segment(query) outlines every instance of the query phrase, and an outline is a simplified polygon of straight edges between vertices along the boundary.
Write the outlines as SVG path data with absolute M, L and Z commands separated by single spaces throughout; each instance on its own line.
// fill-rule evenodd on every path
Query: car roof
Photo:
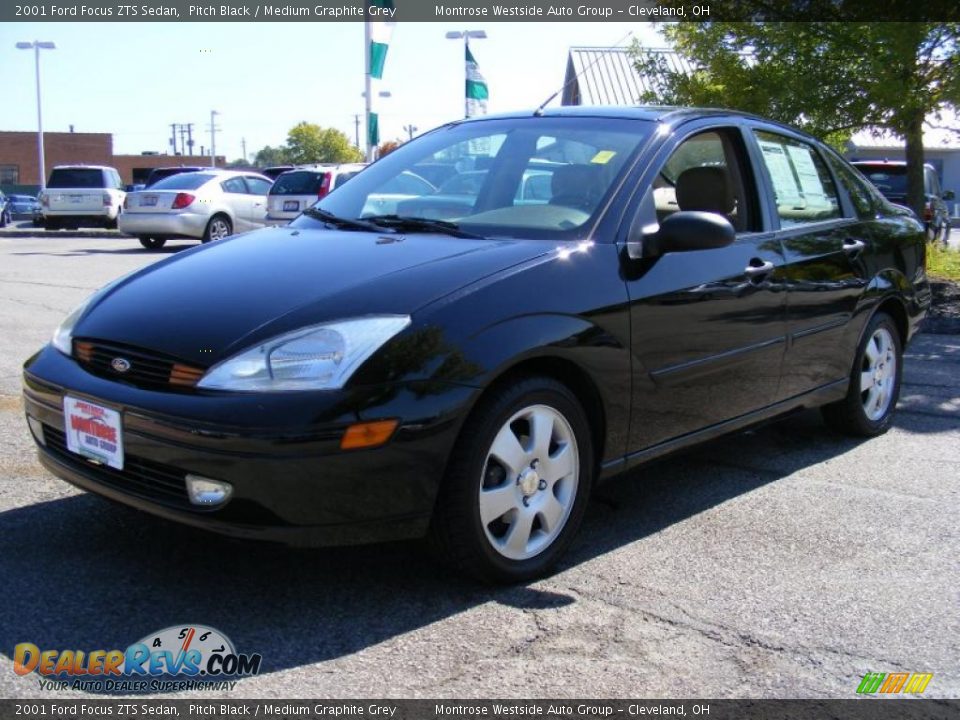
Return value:
M 797 128 L 775 120 L 758 115 L 737 110 L 724 108 L 668 106 L 562 106 L 533 111 L 500 113 L 456 121 L 450 125 L 456 124 L 504 119 L 516 119 L 534 117 L 567 117 L 629 119 L 670 124 L 678 124 L 692 120 L 712 117 L 719 118 L 732 117 L 748 119 L 783 128 L 797 134 L 816 140 L 813 136 Z
M 98 165 L 76 164 L 56 165 L 52 170 L 65 169 L 90 169 L 111 170 L 115 170 L 115 167 Z

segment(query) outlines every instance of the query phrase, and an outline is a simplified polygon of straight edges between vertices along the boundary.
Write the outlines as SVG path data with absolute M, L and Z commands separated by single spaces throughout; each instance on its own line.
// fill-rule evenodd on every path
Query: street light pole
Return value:
M 216 167 L 215 134 L 217 129 L 215 123 L 215 116 L 219 114 L 219 112 L 215 110 L 211 110 L 210 121 L 211 146 L 210 153 L 210 167 Z
M 45 157 L 42 118 L 41 91 L 40 62 L 40 49 L 56 49 L 55 42 L 35 40 L 31 42 L 16 42 L 17 49 L 35 49 L 35 66 L 38 128 L 38 150 L 39 186 L 41 193 L 44 189 L 46 179 L 45 166 Z
M 466 55 L 470 39 L 486 39 L 487 35 L 485 31 L 481 30 L 466 30 L 462 31 L 450 31 L 445 34 L 446 39 L 463 39 L 464 43 L 464 59 Z M 469 112 L 469 99 L 466 95 L 465 91 L 464 105 L 465 109 L 464 115 L 468 118 Z M 464 64 L 465 81 L 468 80 L 465 59 Z

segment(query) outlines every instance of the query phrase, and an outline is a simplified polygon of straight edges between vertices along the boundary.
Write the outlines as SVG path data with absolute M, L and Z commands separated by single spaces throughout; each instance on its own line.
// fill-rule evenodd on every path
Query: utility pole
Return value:
M 215 135 L 218 128 L 215 123 L 215 117 L 220 113 L 215 110 L 211 110 L 210 117 L 210 134 L 211 138 L 210 157 L 210 167 L 216 167 L 216 156 Z
M 177 124 L 175 123 L 170 124 L 171 130 L 171 135 L 170 144 L 172 147 L 172 154 L 177 156 L 177 140 L 176 142 Z
M 404 131 L 408 132 L 409 140 L 412 140 L 414 134 L 418 129 L 418 127 L 411 124 L 403 126 Z
M 246 143 L 245 136 L 241 139 L 243 163 L 247 163 L 247 158 Z
M 183 123 L 178 126 L 180 136 L 180 140 L 181 154 L 186 154 L 185 150 L 186 148 L 185 141 L 186 127 Z
M 354 114 L 355 126 L 355 145 L 359 150 L 361 147 L 360 142 L 360 138 L 359 134 L 361 121 L 361 114 Z
M 189 155 L 193 155 L 194 142 L 192 138 L 192 129 L 195 123 L 189 123 L 186 125 L 187 131 L 187 146 Z

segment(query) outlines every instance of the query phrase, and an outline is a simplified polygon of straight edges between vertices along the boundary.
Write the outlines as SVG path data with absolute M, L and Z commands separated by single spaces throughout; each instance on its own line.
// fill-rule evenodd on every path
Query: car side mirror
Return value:
M 724 217 L 716 213 L 697 211 L 679 211 L 669 216 L 660 223 L 658 231 L 644 236 L 642 240 L 642 257 L 647 258 L 659 256 L 671 252 L 679 252 L 720 248 L 728 246 L 734 242 L 736 233 L 731 223 Z
M 943 193 L 942 199 L 945 200 L 950 201 L 955 199 L 955 194 L 953 190 L 948 190 Z

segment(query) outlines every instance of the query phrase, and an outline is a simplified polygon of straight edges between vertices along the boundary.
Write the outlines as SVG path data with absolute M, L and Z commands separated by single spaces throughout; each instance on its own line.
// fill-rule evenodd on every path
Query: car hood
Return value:
M 410 314 L 427 304 L 477 280 L 549 252 L 554 244 L 545 241 L 467 239 L 431 234 L 404 235 L 318 229 L 270 228 L 187 250 L 125 278 L 99 298 L 74 327 L 74 336 L 126 344 L 167 354 L 203 366 L 211 365 L 250 345 L 289 330 L 333 320 L 373 314 Z

